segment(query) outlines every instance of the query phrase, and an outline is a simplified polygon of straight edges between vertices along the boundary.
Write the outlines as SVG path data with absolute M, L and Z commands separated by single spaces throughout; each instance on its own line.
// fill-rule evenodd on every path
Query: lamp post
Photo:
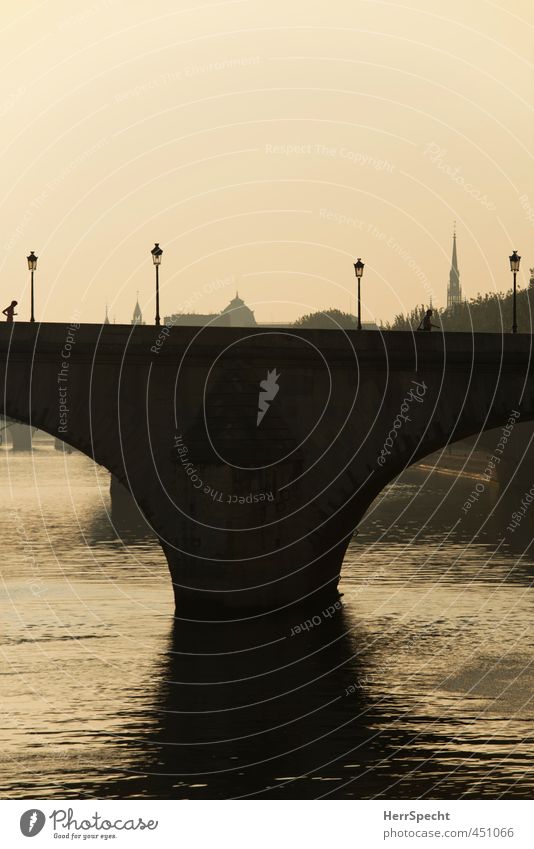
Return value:
M 155 243 L 155 245 L 151 252 L 153 263 L 155 267 L 156 277 L 156 311 L 155 322 L 156 326 L 160 326 L 159 301 L 159 267 L 161 263 L 161 259 L 163 251 L 159 246 L 159 243 Z
M 517 333 L 517 312 L 516 301 L 517 289 L 516 280 L 521 258 L 514 249 L 513 254 L 509 257 L 511 270 L 513 274 L 513 316 L 512 333 Z
M 36 269 L 37 265 L 37 261 L 38 257 L 32 251 L 28 257 L 27 256 L 28 267 L 31 273 L 31 313 L 30 322 L 35 322 L 34 311 L 34 273 Z
M 360 284 L 363 273 L 364 265 L 359 257 L 356 263 L 354 263 L 354 269 L 358 284 L 358 306 L 357 325 L 357 329 L 360 330 L 362 329 L 361 320 L 361 288 Z

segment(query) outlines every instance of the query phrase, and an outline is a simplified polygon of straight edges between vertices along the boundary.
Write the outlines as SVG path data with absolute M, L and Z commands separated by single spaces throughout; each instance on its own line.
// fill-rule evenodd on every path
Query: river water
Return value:
M 109 475 L 82 455 L 55 453 L 51 442 L 37 441 L 31 455 L 0 448 L 1 623 L 1 670 L 2 692 L 0 784 L 3 798 L 458 798 L 533 797 L 534 681 L 532 627 L 532 525 L 529 513 L 515 532 L 503 531 L 515 506 L 514 495 L 484 523 L 496 500 L 495 484 L 488 485 L 466 515 L 461 508 L 477 481 L 476 475 L 460 477 L 410 469 L 375 502 L 348 551 L 343 568 L 341 613 L 331 618 L 319 610 L 313 624 L 296 634 L 297 621 L 263 616 L 238 625 L 194 626 L 174 621 L 171 583 L 159 545 L 141 528 L 115 529 L 109 516 Z

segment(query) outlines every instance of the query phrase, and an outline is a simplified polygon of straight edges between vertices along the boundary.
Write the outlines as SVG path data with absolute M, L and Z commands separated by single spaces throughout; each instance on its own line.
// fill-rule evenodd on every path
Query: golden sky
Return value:
M 465 296 L 510 287 L 509 253 L 516 248 L 523 257 L 520 285 L 526 285 L 534 258 L 533 99 L 534 9 L 530 0 L 414 0 L 386 2 L 379 0 L 289 0 L 210 2 L 194 0 L 0 0 L 0 100 L 2 167 L 0 282 L 3 300 L 19 299 L 19 319 L 29 316 L 27 253 L 37 252 L 36 313 L 39 320 L 102 321 L 107 300 L 111 319 L 129 323 L 137 292 L 147 322 L 154 316 L 154 272 L 149 252 L 156 240 L 164 250 L 161 272 L 161 313 L 219 311 L 238 290 L 260 321 L 289 320 L 318 308 L 354 309 L 355 283 L 352 262 L 360 256 L 366 265 L 362 282 L 364 321 L 385 319 L 420 302 L 445 305 L 453 224 L 456 219 L 461 282 Z

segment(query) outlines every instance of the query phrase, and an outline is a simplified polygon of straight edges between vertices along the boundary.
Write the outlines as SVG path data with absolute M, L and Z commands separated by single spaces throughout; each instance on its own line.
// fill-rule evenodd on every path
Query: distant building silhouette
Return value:
M 189 325 L 201 326 L 206 325 L 237 327 L 250 327 L 257 326 L 253 311 L 249 308 L 236 292 L 236 296 L 230 302 L 220 313 L 202 314 L 190 313 L 177 313 L 164 317 L 164 323 L 178 326 Z
M 229 320 L 229 325 L 236 327 L 247 327 L 256 326 L 257 323 L 253 312 L 239 296 L 236 290 L 236 296 L 221 313 L 221 316 L 227 315 Z
M 462 299 L 461 294 L 460 279 L 457 256 L 456 235 L 456 229 L 454 229 L 453 238 L 453 243 L 451 267 L 447 292 L 447 309 L 457 304 L 461 303 Z
M 288 328 L 293 326 L 293 322 L 288 322 L 274 321 L 273 320 L 266 322 L 257 322 L 257 327 L 269 327 L 284 328 Z
M 186 313 L 176 313 L 168 316 L 164 316 L 164 324 L 169 325 L 186 326 L 190 325 L 195 326 L 202 326 L 215 323 L 215 320 L 221 316 L 217 313 L 208 314 Z M 222 324 L 219 320 L 216 324 Z
M 105 315 L 104 324 L 110 324 L 108 314 L 108 306 L 106 302 L 105 311 Z

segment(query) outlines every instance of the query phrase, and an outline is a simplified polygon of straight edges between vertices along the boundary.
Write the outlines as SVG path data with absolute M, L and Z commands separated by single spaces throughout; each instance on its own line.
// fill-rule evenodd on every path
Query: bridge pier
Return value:
M 25 424 L 18 422 L 12 421 L 9 426 L 9 430 L 12 441 L 12 450 L 16 452 L 27 451 L 32 451 L 32 444 L 34 429 Z
M 206 620 L 238 619 L 244 616 L 299 607 L 314 609 L 326 608 L 339 599 L 338 584 L 345 546 L 338 546 L 338 550 L 317 559 L 313 566 L 302 566 L 300 570 L 295 568 L 297 563 L 306 564 L 304 552 L 294 551 L 291 564 L 279 556 L 246 559 L 244 551 L 240 551 L 240 563 L 237 567 L 235 560 L 220 560 L 204 561 L 200 570 L 198 560 L 177 552 L 162 541 L 173 584 L 177 616 L 185 619 Z
M 225 463 L 215 462 L 193 462 L 194 473 L 188 475 L 181 462 L 177 463 L 174 493 L 178 510 L 160 512 L 154 519 L 172 578 L 177 614 L 186 618 L 237 618 L 245 614 L 285 609 L 292 606 L 327 606 L 339 598 L 337 587 L 343 558 L 357 520 L 357 504 L 341 504 L 337 515 L 332 516 L 330 506 L 313 502 L 302 509 L 302 488 L 290 485 L 301 469 L 299 461 L 287 462 L 283 470 L 256 469 L 248 472 Z M 208 448 L 192 435 L 181 441 L 189 447 L 186 457 L 201 458 Z

